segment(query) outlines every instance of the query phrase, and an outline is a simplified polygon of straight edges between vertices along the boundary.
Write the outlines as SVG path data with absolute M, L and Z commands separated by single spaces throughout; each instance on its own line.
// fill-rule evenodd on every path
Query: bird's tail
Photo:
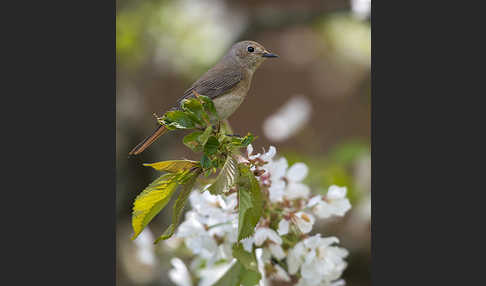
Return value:
M 154 142 L 162 135 L 167 132 L 167 129 L 163 126 L 161 125 L 157 127 L 157 128 L 153 133 L 142 141 L 132 149 L 129 153 L 129 155 L 137 155 L 141 153 L 142 152 Z

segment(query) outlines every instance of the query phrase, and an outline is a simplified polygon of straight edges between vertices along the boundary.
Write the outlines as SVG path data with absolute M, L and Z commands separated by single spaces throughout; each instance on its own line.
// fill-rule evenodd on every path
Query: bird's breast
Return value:
M 226 94 L 224 94 L 219 96 L 213 100 L 216 110 L 220 118 L 225 119 L 227 118 L 235 112 L 244 100 L 247 94 L 248 90 L 247 86 L 241 86 Z

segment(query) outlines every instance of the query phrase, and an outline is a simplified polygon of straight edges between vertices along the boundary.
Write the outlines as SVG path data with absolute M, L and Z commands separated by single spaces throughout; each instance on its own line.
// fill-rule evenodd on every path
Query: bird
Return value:
M 279 56 L 266 50 L 263 45 L 257 42 L 248 40 L 235 43 L 223 57 L 210 69 L 205 73 L 186 90 L 183 95 L 170 110 L 176 110 L 181 108 L 181 103 L 186 99 L 196 96 L 196 94 L 207 96 L 212 100 L 219 117 L 222 120 L 226 119 L 234 113 L 244 100 L 248 93 L 254 73 L 267 58 L 275 58 Z M 129 152 L 129 155 L 138 155 L 169 130 L 164 126 L 159 124 L 153 133 L 138 144 Z

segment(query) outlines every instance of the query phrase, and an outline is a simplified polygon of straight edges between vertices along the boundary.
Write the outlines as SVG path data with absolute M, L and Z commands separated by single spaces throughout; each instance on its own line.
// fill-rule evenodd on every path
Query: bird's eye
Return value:
M 254 52 L 254 48 L 251 46 L 250 45 L 247 49 L 249 53 L 250 51 L 250 53 Z

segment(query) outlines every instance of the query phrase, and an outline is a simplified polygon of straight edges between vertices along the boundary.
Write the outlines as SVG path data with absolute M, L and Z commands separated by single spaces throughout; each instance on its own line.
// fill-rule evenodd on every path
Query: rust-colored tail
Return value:
M 162 135 L 167 132 L 167 129 L 163 126 L 161 125 L 157 127 L 157 128 L 151 135 L 146 138 L 136 146 L 129 152 L 129 155 L 137 155 L 141 153 Z

